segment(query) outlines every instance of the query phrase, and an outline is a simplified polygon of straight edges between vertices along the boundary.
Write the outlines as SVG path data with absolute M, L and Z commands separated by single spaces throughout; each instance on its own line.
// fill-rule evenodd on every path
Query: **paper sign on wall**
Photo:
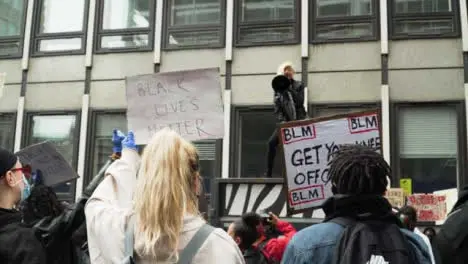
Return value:
M 126 78 L 127 110 L 128 129 L 135 132 L 137 144 L 147 144 L 152 135 L 163 128 L 168 127 L 174 130 L 187 140 L 213 139 L 222 138 L 224 134 L 224 117 L 219 76 L 219 69 L 202 69 L 186 71 L 172 72 L 135 76 Z
M 392 206 L 395 207 L 400 208 L 404 206 L 405 202 L 405 197 L 404 190 L 400 188 L 389 188 L 391 189 L 387 189 L 386 194 L 385 196 Z
M 381 146 L 379 118 L 378 111 L 369 111 L 322 118 L 286 123 L 280 125 L 280 135 L 285 161 L 285 175 L 288 192 L 288 214 L 292 214 L 321 206 L 326 199 L 332 196 L 331 185 L 328 173 L 329 170 L 328 165 L 333 153 L 338 150 L 340 145 L 345 144 L 360 144 L 375 148 L 379 151 Z
M 424 222 L 429 221 L 440 221 L 445 219 L 446 215 L 446 195 L 424 194 L 414 194 L 408 197 L 408 205 L 414 207 L 417 211 L 418 221 Z
M 25 148 L 16 153 L 22 163 L 30 165 L 33 171 L 40 170 L 42 173 L 44 184 L 48 186 L 53 186 L 76 179 L 78 176 L 76 172 L 60 153 L 56 149 L 51 142 L 45 142 L 33 145 L 32 145 Z
M 400 189 L 401 187 L 404 191 L 405 196 L 408 196 L 412 194 L 412 179 L 410 178 L 404 178 L 400 179 Z

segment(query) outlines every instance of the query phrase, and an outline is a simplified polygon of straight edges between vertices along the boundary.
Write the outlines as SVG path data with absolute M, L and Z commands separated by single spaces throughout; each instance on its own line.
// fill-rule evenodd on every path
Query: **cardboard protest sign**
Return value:
M 147 144 L 152 135 L 163 128 L 169 127 L 188 140 L 215 139 L 224 137 L 224 117 L 220 83 L 218 69 L 199 69 L 187 71 L 170 72 L 130 77 L 126 79 L 127 111 L 128 129 L 135 132 L 137 144 Z
M 414 194 L 408 197 L 408 205 L 414 207 L 417 211 L 418 221 L 423 222 L 441 221 L 445 219 L 447 213 L 446 204 L 445 199 L 446 201 L 446 195 L 424 194 Z
M 23 165 L 27 164 L 31 166 L 33 172 L 39 169 L 42 173 L 44 184 L 48 186 L 53 186 L 76 179 L 78 176 L 76 172 L 65 159 L 56 149 L 51 142 L 44 142 L 38 144 L 32 145 L 25 148 L 16 153 Z
M 328 173 L 329 170 L 328 163 L 331 159 L 333 153 L 339 149 L 340 145 L 347 144 L 360 144 L 375 148 L 379 152 L 381 147 L 380 126 L 379 124 L 380 118 L 377 110 L 371 111 L 361 112 L 287 123 L 280 125 L 280 139 L 283 146 L 283 150 L 285 163 L 285 176 L 287 184 L 288 196 L 288 214 L 293 214 L 321 206 L 326 199 L 332 196 L 331 185 L 330 179 Z
M 458 189 L 456 188 L 452 188 L 450 189 L 440 190 L 432 192 L 436 195 L 446 196 L 445 197 L 445 202 L 446 210 L 445 214 L 444 219 L 439 220 L 435 223 L 438 225 L 442 225 L 445 221 L 448 215 L 452 210 L 454 206 L 458 200 Z
M 404 190 L 400 188 L 389 188 L 391 189 L 387 189 L 385 196 L 386 198 L 390 203 L 393 207 L 401 208 L 402 207 L 405 205 L 405 197 Z

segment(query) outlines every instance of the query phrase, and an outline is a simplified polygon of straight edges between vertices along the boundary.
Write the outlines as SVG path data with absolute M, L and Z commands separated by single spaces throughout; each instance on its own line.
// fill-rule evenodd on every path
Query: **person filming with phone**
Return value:
M 234 240 L 242 251 L 247 264 L 253 263 L 260 264 L 280 263 L 284 252 L 290 239 L 294 236 L 296 230 L 290 223 L 280 220 L 274 213 L 262 214 L 258 214 L 254 212 L 243 214 L 241 218 L 234 222 L 229 226 L 228 233 Z

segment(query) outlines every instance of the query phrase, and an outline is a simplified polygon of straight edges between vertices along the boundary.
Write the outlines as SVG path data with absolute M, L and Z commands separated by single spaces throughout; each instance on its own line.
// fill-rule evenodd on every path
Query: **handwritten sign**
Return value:
M 400 189 L 401 187 L 404 191 L 405 196 L 408 196 L 412 194 L 412 179 L 410 178 L 404 178 L 400 179 Z
M 48 186 L 53 186 L 76 179 L 78 176 L 76 172 L 65 159 L 50 142 L 45 142 L 33 145 L 32 145 L 23 149 L 16 153 L 23 164 L 27 164 L 31 166 L 33 171 L 40 170 L 42 173 L 44 184 Z
M 163 128 L 168 127 L 176 131 L 183 137 L 189 140 L 212 139 L 222 138 L 224 134 L 224 118 L 218 69 L 199 69 L 195 70 L 163 73 L 130 77 L 126 79 L 128 129 L 135 132 L 137 144 L 147 144 L 152 135 Z
M 320 207 L 326 199 L 332 196 L 331 185 L 328 172 L 329 170 L 328 164 L 332 157 L 332 154 L 337 151 L 342 144 L 361 144 L 380 150 L 381 145 L 379 119 L 378 111 L 368 111 L 366 112 L 354 113 L 323 118 L 301 121 L 287 123 L 280 125 L 281 141 L 283 145 L 285 164 L 285 175 L 288 191 L 288 213 L 292 214 L 300 212 L 313 208 Z
M 440 221 L 445 219 L 447 213 L 446 204 L 446 195 L 424 194 L 414 194 L 408 197 L 408 204 L 416 209 L 417 213 L 418 221 L 424 222 L 431 221 Z
M 391 189 L 387 189 L 385 196 L 392 206 L 395 207 L 400 208 L 404 206 L 405 202 L 405 197 L 404 190 L 400 188 L 389 188 Z

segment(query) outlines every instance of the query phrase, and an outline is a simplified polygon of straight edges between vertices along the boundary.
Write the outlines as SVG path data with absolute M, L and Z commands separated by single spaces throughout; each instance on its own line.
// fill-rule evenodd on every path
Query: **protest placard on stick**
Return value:
M 403 189 L 401 188 L 388 188 L 386 192 L 385 197 L 390 203 L 393 207 L 401 208 L 402 207 L 405 205 L 405 194 Z
M 332 196 L 331 184 L 328 172 L 329 168 L 328 164 L 332 157 L 332 154 L 338 150 L 341 144 L 357 144 L 366 145 L 373 148 L 380 152 L 381 144 L 379 117 L 378 110 L 346 114 L 308 120 L 285 123 L 280 125 L 280 140 L 283 147 L 285 166 L 285 177 L 288 191 L 287 195 L 288 199 L 288 214 L 293 214 L 298 213 L 321 206 L 326 199 Z
M 417 211 L 417 215 L 418 221 L 423 222 L 441 221 L 445 219 L 447 213 L 446 202 L 446 195 L 426 194 L 414 194 L 408 197 L 408 205 L 414 207 Z
M 73 180 L 79 177 L 76 172 L 60 153 L 56 149 L 50 141 L 29 146 L 21 150 L 16 153 L 23 165 L 27 164 L 31 166 L 33 171 L 40 170 L 42 173 L 44 184 L 48 186 L 53 186 Z
M 219 76 L 219 69 L 202 69 L 135 76 L 126 78 L 127 110 L 128 129 L 135 132 L 137 144 L 147 144 L 153 134 L 163 128 L 168 127 L 174 130 L 188 140 L 215 139 L 224 137 L 224 117 Z

